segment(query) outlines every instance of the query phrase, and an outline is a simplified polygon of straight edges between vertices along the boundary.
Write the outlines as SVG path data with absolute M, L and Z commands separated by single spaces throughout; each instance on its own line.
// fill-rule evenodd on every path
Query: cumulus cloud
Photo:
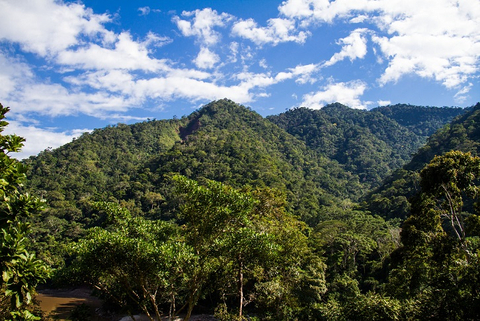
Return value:
M 72 91 L 65 87 L 59 84 L 37 83 L 31 83 L 24 86 L 21 91 L 10 97 L 9 102 L 12 108 L 10 114 L 11 116 L 16 117 L 21 114 L 32 113 L 40 115 L 47 115 L 53 117 L 83 114 L 100 118 L 107 119 L 111 112 L 124 112 L 138 103 L 138 100 L 134 97 L 102 91 L 97 91 L 93 93 Z
M 324 66 L 330 66 L 334 64 L 347 58 L 352 61 L 358 58 L 364 58 L 367 52 L 367 41 L 364 35 L 369 31 L 362 27 L 361 29 L 357 29 L 350 33 L 348 37 L 340 39 L 337 43 L 342 46 L 341 51 L 333 55 L 330 60 L 325 63 Z
M 199 68 L 203 69 L 207 69 L 212 68 L 219 62 L 220 58 L 220 57 L 206 47 L 202 47 L 199 53 L 195 59 L 194 60 L 195 65 Z
M 318 64 L 309 64 L 307 65 L 299 65 L 293 68 L 289 68 L 286 72 L 281 72 L 277 75 L 276 79 L 287 79 L 296 78 L 296 83 L 303 84 L 310 83 L 314 83 L 317 79 L 312 75 L 315 73 L 321 68 Z
M 0 40 L 5 40 L 20 44 L 24 50 L 38 54 L 42 56 L 51 56 L 74 45 L 78 44 L 78 36 L 83 35 L 93 37 L 100 37 L 107 42 L 111 40 L 113 33 L 105 29 L 104 24 L 112 20 L 108 14 L 94 14 L 92 10 L 79 3 L 70 3 L 66 4 L 61 2 L 50 0 L 39 0 L 35 1 L 21 0 L 13 1 L 0 1 Z
M 454 97 L 456 102 L 462 104 L 460 103 L 464 103 L 467 100 L 468 96 L 468 94 L 473 86 L 472 82 L 471 84 L 470 82 L 469 84 L 460 89 L 455 95 Z
M 396 81 L 406 74 L 415 74 L 421 77 L 434 79 L 448 88 L 461 88 L 462 84 L 467 83 L 479 69 L 480 49 L 480 1 L 471 1 L 427 0 L 423 1 L 411 0 L 343 0 L 329 1 L 307 0 L 287 0 L 280 5 L 279 11 L 285 18 L 297 20 L 300 26 L 310 26 L 314 24 L 342 22 L 353 23 L 367 22 L 377 27 L 370 29 L 372 39 L 379 47 L 381 56 L 389 63 L 379 81 L 381 85 Z M 365 51 L 365 41 L 360 34 L 353 34 L 339 41 L 344 46 L 341 52 L 333 56 L 327 65 L 346 58 L 361 58 Z
M 370 102 L 363 102 L 359 99 L 367 88 L 367 86 L 364 82 L 360 81 L 343 82 L 335 83 L 331 81 L 328 85 L 324 86 L 321 91 L 309 93 L 303 96 L 303 101 L 301 105 L 313 109 L 321 109 L 325 105 L 331 103 L 338 102 L 350 107 L 360 109 L 366 109 Z
M 206 9 L 191 11 L 184 11 L 182 14 L 183 19 L 177 16 L 172 19 L 184 36 L 194 36 L 202 45 L 209 46 L 215 44 L 220 40 L 220 33 L 214 30 L 215 27 L 224 27 L 228 21 L 230 21 L 233 17 L 226 13 L 217 14 L 217 11 L 210 8 L 204 8 Z
M 9 125 L 5 129 L 5 134 L 15 134 L 25 138 L 26 140 L 23 147 L 20 152 L 11 154 L 11 156 L 20 160 L 28 157 L 32 155 L 36 155 L 40 152 L 52 148 L 56 148 L 70 142 L 75 138 L 79 137 L 82 133 L 92 131 L 89 129 L 79 129 L 61 132 L 55 131 L 55 128 L 50 128 L 44 129 L 33 126 L 25 126 L 16 121 L 9 121 Z
M 377 102 L 378 106 L 384 106 L 391 105 L 391 101 L 389 100 L 380 100 L 378 101 Z
M 57 62 L 64 65 L 73 66 L 83 69 L 123 69 L 134 70 L 157 71 L 165 68 L 165 60 L 160 60 L 151 58 L 148 45 L 161 39 L 151 33 L 145 43 L 134 41 L 128 32 L 123 32 L 117 36 L 112 48 L 102 46 L 95 43 L 91 43 L 85 47 L 73 50 L 64 50 L 58 54 Z
M 252 19 L 242 20 L 235 23 L 232 29 L 232 33 L 233 35 L 248 39 L 259 45 L 270 43 L 271 44 L 276 45 L 283 42 L 291 42 L 304 43 L 309 35 L 309 33 L 305 31 L 298 31 L 296 28 L 295 21 L 288 19 L 278 18 L 268 20 L 268 27 L 259 27 L 257 23 Z
M 144 7 L 137 8 L 140 13 L 138 14 L 144 16 L 149 14 L 151 10 L 150 7 L 146 6 Z
M 232 42 L 231 44 L 230 42 L 229 49 L 230 50 L 229 61 L 232 63 L 236 63 L 238 60 L 237 55 L 238 57 L 239 49 L 239 43 L 237 42 Z
M 7 98 L 16 91 L 20 90 L 27 80 L 33 78 L 33 73 L 30 68 L 27 64 L 16 59 L 5 55 L 0 50 L 0 97 Z
M 319 66 L 315 64 L 311 64 L 307 65 L 299 65 L 293 68 L 289 68 L 284 72 L 280 72 L 273 75 L 270 73 L 262 73 L 242 72 L 236 75 L 236 78 L 242 81 L 242 86 L 247 87 L 251 89 L 256 88 L 265 88 L 272 85 L 288 80 L 293 79 L 297 82 L 303 84 L 307 82 L 313 82 L 315 81 L 312 74 L 319 70 Z
M 306 26 L 313 23 L 332 23 L 334 19 L 352 16 L 352 11 L 361 10 L 375 9 L 376 7 L 375 1 L 363 0 L 339 0 L 335 1 L 321 0 L 287 0 L 280 5 L 279 10 L 281 14 L 287 17 L 301 20 L 303 25 Z

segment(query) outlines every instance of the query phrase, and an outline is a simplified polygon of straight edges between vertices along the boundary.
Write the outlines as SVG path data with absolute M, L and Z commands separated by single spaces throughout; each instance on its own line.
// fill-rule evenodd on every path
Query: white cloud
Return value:
M 447 0 L 340 0 L 333 1 L 325 0 L 286 0 L 279 6 L 279 13 L 288 19 L 294 19 L 303 27 L 321 23 L 334 23 L 338 21 L 352 23 L 369 23 L 376 26 L 376 30 L 371 29 L 372 39 L 379 47 L 380 53 L 388 63 L 384 73 L 379 79 L 380 84 L 398 81 L 403 75 L 413 73 L 421 77 L 430 78 L 442 83 L 446 88 L 460 88 L 479 71 L 480 49 L 480 2 L 476 0 L 451 1 Z M 348 40 L 340 53 L 333 56 L 327 64 L 332 64 L 342 59 L 362 57 L 365 51 L 365 40 L 357 34 L 339 41 Z
M 212 68 L 219 62 L 220 58 L 218 55 L 211 51 L 206 47 L 202 47 L 199 53 L 195 59 L 194 60 L 195 65 L 199 68 L 204 69 L 208 69 Z
M 110 112 L 124 112 L 138 104 L 138 100 L 133 97 L 101 91 L 97 91 L 92 93 L 71 91 L 59 84 L 32 83 L 23 85 L 23 89 L 9 98 L 8 103 L 12 108 L 10 114 L 14 119 L 19 115 L 30 113 L 30 114 L 47 115 L 52 117 L 83 114 L 105 119 L 108 119 Z
M 304 43 L 309 34 L 307 31 L 297 31 L 295 24 L 295 21 L 287 19 L 278 18 L 268 20 L 268 27 L 259 27 L 257 23 L 252 19 L 242 20 L 235 23 L 232 29 L 232 33 L 233 35 L 248 39 L 259 45 L 270 43 L 274 45 L 284 42 L 291 42 Z
M 279 10 L 281 14 L 289 18 L 302 20 L 302 26 L 307 26 L 313 23 L 331 23 L 338 18 L 348 18 L 354 15 L 353 12 L 359 10 L 375 9 L 378 7 L 377 3 L 385 0 L 338 0 L 334 1 L 324 0 L 287 0 L 280 5 Z
M 360 16 L 356 16 L 348 21 L 351 23 L 362 23 L 368 20 L 369 20 L 369 16 L 365 15 L 358 15 Z
M 232 42 L 229 47 L 230 51 L 229 62 L 234 63 L 236 63 L 238 59 L 237 60 L 237 56 L 239 51 L 239 43 L 237 42 Z
M 317 80 L 317 79 L 312 76 L 312 75 L 320 69 L 319 65 L 315 64 L 309 64 L 307 65 L 299 65 L 294 68 L 289 69 L 293 75 L 293 76 L 297 77 L 296 82 L 300 84 L 313 83 Z
M 294 79 L 298 83 L 305 84 L 303 83 L 309 82 L 313 83 L 315 81 L 311 74 L 319 70 L 319 66 L 315 64 L 310 64 L 308 65 L 299 65 L 294 68 L 290 68 L 284 72 L 280 72 L 273 76 L 269 73 L 260 73 L 242 72 L 236 75 L 236 78 L 242 81 L 243 86 L 247 86 L 251 88 L 265 88 L 272 85 L 282 82 L 286 80 Z
M 480 43 L 477 44 L 479 50 L 476 52 L 474 43 L 469 39 L 465 37 L 453 37 L 446 35 L 434 36 L 430 35 L 411 34 L 407 35 L 390 37 L 375 37 L 373 40 L 379 44 L 385 56 L 390 59 L 389 65 L 380 79 L 380 83 L 384 84 L 391 81 L 396 81 L 405 74 L 410 73 L 415 73 L 421 77 L 432 78 L 442 83 L 446 88 L 453 88 L 461 84 L 466 82 L 468 78 L 478 71 L 478 60 L 480 56 Z
M 149 14 L 151 10 L 150 7 L 146 6 L 144 7 L 137 8 L 140 13 L 138 14 L 144 16 Z
M 166 101 L 179 98 L 194 101 L 204 100 L 207 101 L 221 99 L 226 97 L 240 103 L 245 103 L 253 100 L 253 94 L 249 92 L 252 86 L 241 83 L 239 85 L 229 86 L 219 85 L 212 83 L 190 78 L 172 76 L 167 78 L 163 78 L 141 79 L 136 82 L 136 92 L 141 96 L 153 99 L 161 99 Z
M 268 65 L 266 59 L 264 58 L 262 59 L 260 59 L 258 63 L 260 67 L 264 69 L 268 69 Z
M 460 89 L 455 95 L 454 98 L 457 103 L 461 104 L 465 102 L 467 100 L 468 96 L 467 94 L 469 93 L 473 86 L 472 82 L 471 84 L 470 82 L 469 84 Z
M 377 102 L 378 106 L 384 106 L 391 105 L 391 101 L 389 100 L 378 100 Z
M 83 35 L 94 37 L 99 36 L 106 41 L 111 39 L 112 33 L 106 30 L 103 25 L 112 19 L 106 14 L 100 15 L 94 14 L 92 10 L 79 3 L 70 3 L 66 4 L 58 1 L 50 0 L 38 0 L 34 1 L 22 0 L 4 0 L 0 2 L 0 40 L 6 40 L 20 44 L 24 50 L 38 54 L 42 56 L 51 56 L 74 45 L 78 44 L 78 36 Z
M 0 98 L 6 99 L 12 94 L 21 89 L 27 80 L 33 77 L 33 74 L 31 70 L 28 65 L 14 58 L 5 56 L 0 50 Z
M 160 36 L 150 31 L 149 31 L 146 37 L 146 39 L 143 43 L 146 47 L 151 46 L 157 47 L 161 47 L 170 43 L 174 41 L 170 37 Z
M 214 30 L 215 27 L 224 27 L 228 21 L 230 21 L 233 17 L 226 13 L 217 14 L 217 11 L 210 8 L 204 8 L 206 9 L 191 11 L 184 11 L 181 16 L 191 20 L 183 20 L 176 15 L 173 19 L 177 26 L 184 36 L 194 36 L 202 45 L 209 46 L 215 44 L 220 40 L 220 33 Z
M 21 160 L 32 155 L 36 155 L 40 152 L 50 148 L 56 148 L 70 142 L 75 138 L 80 136 L 83 132 L 89 132 L 92 130 L 86 129 L 78 129 L 69 131 L 59 132 L 52 128 L 43 129 L 33 126 L 25 126 L 16 121 L 9 121 L 9 125 L 5 129 L 5 134 L 15 134 L 25 138 L 26 140 L 23 147 L 20 152 L 11 154 L 11 156 Z
M 165 68 L 165 61 L 156 59 L 150 57 L 147 45 L 155 40 L 154 36 L 147 37 L 147 41 L 144 43 L 134 41 L 128 32 L 124 32 L 118 35 L 113 48 L 106 48 L 97 44 L 93 43 L 86 47 L 75 50 L 67 50 L 60 52 L 57 59 L 58 63 L 83 69 L 123 69 L 134 70 L 157 71 Z
M 348 58 L 352 61 L 358 58 L 364 58 L 367 52 L 367 40 L 364 35 L 369 31 L 364 28 L 361 29 L 357 29 L 351 32 L 349 36 L 338 40 L 338 44 L 342 45 L 341 51 L 333 55 L 330 60 L 325 63 L 324 66 L 329 66 L 333 65 L 338 62 Z
M 301 105 L 313 109 L 320 109 L 325 105 L 331 103 L 338 102 L 353 108 L 366 109 L 369 102 L 362 102 L 360 99 L 367 87 L 365 83 L 361 81 L 353 81 L 345 83 L 343 82 L 335 83 L 332 82 L 322 88 L 322 90 L 314 93 L 310 93 L 303 96 L 303 101 Z

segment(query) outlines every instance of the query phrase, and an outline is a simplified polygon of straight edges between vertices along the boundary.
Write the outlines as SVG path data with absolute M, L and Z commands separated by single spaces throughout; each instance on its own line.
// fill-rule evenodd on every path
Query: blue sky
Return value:
M 28 139 L 22 152 L 16 156 L 21 158 L 36 154 L 48 147 L 57 147 L 70 141 L 84 132 L 118 123 L 131 123 L 151 119 L 165 119 L 187 115 L 212 100 L 227 98 L 250 107 L 264 116 L 281 113 L 292 107 L 303 106 L 316 109 L 337 101 L 354 108 L 370 109 L 382 105 L 401 103 L 434 106 L 471 106 L 480 100 L 480 0 L 288 0 L 176 1 L 158 0 L 143 1 L 109 0 L 62 1 L 46 0 L 0 0 L 0 103 L 11 108 L 7 133 L 15 133 Z

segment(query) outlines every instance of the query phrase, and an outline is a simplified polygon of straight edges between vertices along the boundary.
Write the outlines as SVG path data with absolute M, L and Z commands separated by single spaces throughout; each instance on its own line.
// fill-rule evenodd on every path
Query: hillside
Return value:
M 299 139 L 305 142 L 307 146 L 325 157 L 338 161 L 346 170 L 358 176 L 363 188 L 370 189 L 380 185 L 383 179 L 394 170 L 400 167 L 410 160 L 412 154 L 424 144 L 429 134 L 435 131 L 448 122 L 455 116 L 464 111 L 458 108 L 430 108 L 406 105 L 399 105 L 377 108 L 370 111 L 352 109 L 337 103 L 326 106 L 318 111 L 305 108 L 297 108 L 276 116 L 271 116 L 267 118 Z
M 404 104 L 395 105 L 380 107 L 373 109 L 372 111 L 380 113 L 417 134 L 427 138 L 436 132 L 440 128 L 447 123 L 451 121 L 456 117 L 464 113 L 465 109 L 461 108 L 431 107 L 416 106 Z
M 442 155 L 451 150 L 457 150 L 465 152 L 470 152 L 474 155 L 479 155 L 480 149 L 480 129 L 479 125 L 480 117 L 480 104 L 477 104 L 451 122 L 440 129 L 428 139 L 427 143 L 416 152 L 411 160 L 385 180 L 384 184 L 365 199 L 368 207 L 373 213 L 381 215 L 387 218 L 394 218 L 396 217 L 405 218 L 409 211 L 408 198 L 414 195 L 418 188 L 418 172 L 437 155 Z
M 117 200 L 135 213 L 147 213 L 155 217 L 172 215 L 170 207 L 165 200 L 169 194 L 169 188 L 164 179 L 166 174 L 177 173 L 196 179 L 205 178 L 227 183 L 233 186 L 269 186 L 286 195 L 292 211 L 311 224 L 317 222 L 324 206 L 329 207 L 347 198 L 358 198 L 362 190 L 356 176 L 346 171 L 335 161 L 319 155 L 314 151 L 308 149 L 305 144 L 251 110 L 227 100 L 211 103 L 189 116 L 179 120 L 145 122 L 129 126 L 121 124 L 103 129 L 99 129 L 55 150 L 42 152 L 39 156 L 31 158 L 25 162 L 30 166 L 28 188 L 41 192 L 43 197 L 48 200 L 50 209 L 46 212 L 44 220 L 55 222 L 57 229 L 65 228 L 64 233 L 72 233 L 69 221 L 78 221 L 85 225 L 95 224 L 95 217 L 91 217 L 87 202 L 93 200 Z
M 339 104 L 332 104 L 321 110 L 295 109 L 277 116 L 264 118 L 251 110 L 226 99 L 211 103 L 182 119 L 148 121 L 131 125 L 119 124 L 85 134 L 71 143 L 54 150 L 47 150 L 25 161 L 29 166 L 29 189 L 37 191 L 48 201 L 49 209 L 41 220 L 55 226 L 55 230 L 69 237 L 76 237 L 83 227 L 97 224 L 98 218 L 93 215 L 88 205 L 91 200 L 115 200 L 136 214 L 146 213 L 153 217 L 170 217 L 174 214 L 172 206 L 168 201 L 170 190 L 166 178 L 169 174 L 178 173 L 197 180 L 210 179 L 236 186 L 271 187 L 286 195 L 290 211 L 312 226 L 330 215 L 331 208 L 350 201 L 357 201 L 392 171 L 402 166 L 426 138 L 395 121 L 402 112 L 402 106 L 391 106 L 390 118 L 377 110 L 369 111 L 355 110 Z M 452 117 L 452 109 L 435 109 L 435 127 Z M 425 116 L 418 116 L 418 125 L 411 119 L 407 125 L 414 129 L 424 123 Z M 415 107 L 417 112 L 423 107 Z

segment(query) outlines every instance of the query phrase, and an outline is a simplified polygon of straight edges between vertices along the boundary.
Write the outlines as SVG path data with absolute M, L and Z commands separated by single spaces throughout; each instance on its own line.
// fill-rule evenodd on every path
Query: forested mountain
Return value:
M 477 104 L 429 137 L 427 143 L 414 154 L 410 162 L 404 165 L 403 168 L 398 170 L 385 180 L 384 184 L 375 191 L 366 199 L 369 209 L 374 213 L 387 218 L 393 218 L 395 217 L 404 218 L 408 215 L 410 208 L 408 202 L 408 198 L 414 195 L 419 189 L 419 171 L 437 155 L 442 155 L 449 151 L 456 150 L 464 152 L 469 152 L 473 155 L 479 155 L 480 151 L 479 147 L 480 131 L 479 120 L 480 122 L 480 104 Z
M 409 129 L 415 133 L 424 137 L 428 137 L 435 133 L 440 128 L 447 123 L 453 120 L 455 117 L 464 113 L 466 109 L 459 108 L 431 107 L 426 107 L 401 104 L 379 107 L 372 110 L 373 111 L 382 113 L 385 116 L 394 120 L 399 124 Z
M 31 248 L 43 260 L 57 269 L 53 280 L 58 284 L 89 284 L 100 290 L 109 304 L 128 314 L 141 311 L 153 320 L 167 310 L 173 315 L 181 303 L 188 318 L 198 304 L 221 320 L 243 319 L 243 315 L 260 320 L 379 320 L 474 319 L 480 316 L 480 311 L 469 309 L 480 301 L 467 279 L 479 279 L 476 236 L 480 235 L 480 219 L 471 208 L 479 192 L 480 159 L 460 151 L 471 151 L 477 156 L 480 104 L 460 115 L 449 125 L 441 127 L 464 110 L 401 105 L 382 107 L 370 111 L 354 110 L 340 104 L 329 105 L 321 110 L 297 108 L 277 116 L 263 117 L 249 109 L 225 99 L 210 103 L 182 119 L 151 121 L 130 125 L 118 125 L 96 130 L 54 150 L 47 150 L 26 161 L 28 182 L 20 189 L 46 199 L 47 210 L 31 218 Z M 407 211 L 411 216 L 404 224 L 402 233 L 398 220 L 385 221 Z M 375 193 L 366 198 L 369 191 L 396 170 Z M 429 133 L 439 128 L 420 151 Z M 412 161 L 401 169 L 413 153 L 418 150 Z M 451 198 L 444 197 L 442 188 L 447 188 Z M 415 181 L 421 189 L 411 189 Z
M 369 189 L 378 186 L 387 175 L 410 160 L 413 153 L 424 144 L 428 136 L 464 111 L 459 108 L 432 108 L 404 105 L 399 105 L 377 108 L 370 111 L 358 110 L 337 103 L 326 106 L 318 111 L 305 108 L 297 108 L 276 116 L 270 116 L 268 119 L 306 143 L 309 147 L 328 158 L 338 161 L 346 170 L 358 175 L 363 188 Z
M 349 200 L 356 201 L 381 182 L 386 175 L 404 164 L 426 138 L 413 130 L 429 120 L 428 131 L 447 122 L 459 109 L 436 109 L 398 105 L 369 111 L 357 110 L 338 104 L 329 105 L 321 110 L 299 108 L 265 119 L 256 113 L 231 101 L 221 100 L 207 105 L 187 117 L 175 120 L 147 121 L 131 125 L 119 124 L 85 134 L 71 143 L 54 150 L 47 150 L 25 161 L 29 168 L 29 188 L 38 191 L 49 203 L 50 208 L 43 219 L 69 235 L 77 235 L 78 227 L 72 228 L 72 222 L 80 221 L 84 224 L 93 224 L 85 200 L 118 200 L 134 213 L 147 212 L 154 216 L 169 217 L 171 210 L 164 201 L 169 192 L 164 180 L 166 174 L 177 173 L 196 179 L 211 179 L 238 187 L 244 185 L 273 187 L 286 195 L 290 210 L 311 225 L 316 225 L 329 212 L 328 208 Z M 394 119 L 407 119 L 404 109 L 416 111 L 418 117 L 408 119 L 407 127 L 400 125 Z
M 150 211 L 152 215 L 168 215 L 168 209 L 160 209 L 164 195 L 169 193 L 164 184 L 164 174 L 177 173 L 196 179 L 209 179 L 227 183 L 237 187 L 245 185 L 272 187 L 285 194 L 292 210 L 306 221 L 312 223 L 317 221 L 322 207 L 337 204 L 340 199 L 357 198 L 362 192 L 357 176 L 344 170 L 337 162 L 308 149 L 305 144 L 254 112 L 227 100 L 211 103 L 181 120 L 146 122 L 129 126 L 123 125 L 97 130 L 53 151 L 46 151 L 26 162 L 29 166 L 29 187 L 41 192 L 51 207 L 50 214 L 69 220 L 82 217 L 82 201 L 89 199 L 122 201 L 131 211 Z

